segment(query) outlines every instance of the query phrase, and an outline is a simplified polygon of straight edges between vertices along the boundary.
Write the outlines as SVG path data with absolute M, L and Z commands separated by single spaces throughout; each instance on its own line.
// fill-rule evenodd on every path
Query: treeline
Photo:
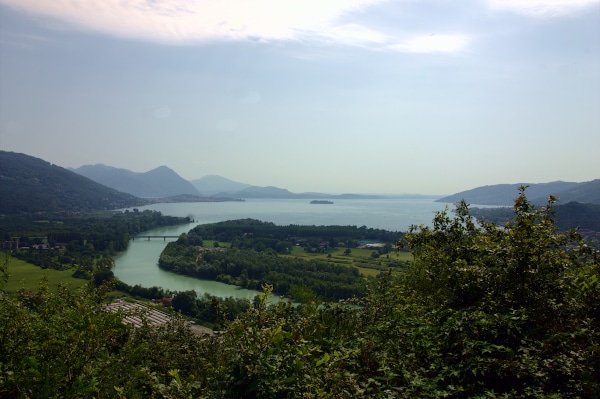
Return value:
M 490 223 L 478 224 L 462 202 L 453 217 L 446 212 L 437 213 L 432 227 L 412 228 L 405 239 L 415 259 L 407 268 L 377 278 L 375 288 L 356 304 L 296 305 L 285 303 L 267 306 L 269 287 L 248 310 L 231 322 L 224 322 L 219 335 L 195 336 L 184 322 L 177 319 L 165 326 L 133 328 L 122 323 L 122 315 L 102 311 L 104 286 L 97 290 L 90 285 L 81 291 L 62 289 L 53 294 L 42 285 L 37 295 L 0 296 L 0 397 L 205 398 L 453 398 L 600 398 L 600 257 L 574 231 L 556 232 L 552 205 L 539 209 L 532 206 L 523 195 L 516 200 L 513 220 L 502 228 Z M 0 289 L 5 276 L 0 269 Z
M 570 202 L 563 205 L 557 205 L 554 209 L 556 216 L 556 225 L 559 229 L 564 231 L 573 228 L 578 228 L 600 232 L 600 204 L 593 204 L 574 202 Z M 511 207 L 501 207 L 499 208 L 472 208 L 471 212 L 473 216 L 495 223 L 503 224 L 514 218 L 514 213 Z
M 562 232 L 572 228 L 578 228 L 591 245 L 600 249 L 600 204 L 571 202 L 553 207 L 556 217 L 556 225 Z M 513 208 L 505 207 L 499 208 L 473 208 L 470 213 L 479 219 L 500 224 L 504 224 L 514 218 Z
M 296 296 L 295 299 L 312 297 L 310 293 L 327 300 L 345 299 L 355 296 L 362 297 L 366 292 L 366 282 L 356 268 L 324 261 L 278 256 L 289 254 L 294 246 L 303 247 L 305 251 L 312 252 L 319 250 L 325 251 L 341 246 L 350 248 L 358 246 L 361 240 L 376 241 L 386 241 L 388 245 L 380 250 L 385 252 L 392 248 L 391 243 L 399 240 L 403 234 L 379 229 L 351 226 L 301 226 L 297 225 L 279 226 L 272 223 L 249 219 L 244 219 L 197 226 L 186 234 L 182 234 L 176 242 L 169 243 L 159 258 L 159 266 L 166 270 L 194 277 L 219 281 L 247 288 L 260 290 L 263 285 L 270 284 L 276 294 Z M 212 248 L 202 248 L 205 239 L 216 242 Z M 220 248 L 219 241 L 230 243 L 227 249 Z
M 375 241 L 392 243 L 398 241 L 402 236 L 402 232 L 394 232 L 381 229 L 368 228 L 364 226 L 336 226 L 294 225 L 280 226 L 270 222 L 265 222 L 252 219 L 241 219 L 210 224 L 200 225 L 191 230 L 187 235 L 190 240 L 202 239 L 231 242 L 233 247 L 241 249 L 251 249 L 262 250 L 269 248 L 279 253 L 287 253 L 295 244 L 305 248 L 315 248 L 322 247 L 335 248 L 341 245 L 352 248 L 358 246 L 361 240 Z
M 198 278 L 214 280 L 247 288 L 261 290 L 262 285 L 271 284 L 276 294 L 294 296 L 295 293 L 309 291 L 321 298 L 329 300 L 345 299 L 354 296 L 362 297 L 366 292 L 366 282 L 356 268 L 327 262 L 279 256 L 272 251 L 240 250 L 234 247 L 226 250 L 208 250 L 199 251 L 197 247 L 183 245 L 178 242 L 173 242 L 168 244 L 159 259 L 159 267 L 172 272 Z M 306 288 L 299 291 L 299 287 Z
M 222 298 L 206 293 L 199 295 L 194 290 L 180 291 L 173 291 L 158 287 L 144 287 L 138 284 L 132 286 L 117 280 L 114 284 L 114 289 L 128 294 L 135 298 L 140 298 L 157 301 L 167 301 L 174 310 L 198 320 L 207 323 L 217 328 L 222 327 L 224 322 L 233 320 L 243 313 L 247 311 L 253 306 L 253 302 L 247 299 L 228 297 Z
M 4 248 L 11 250 L 12 256 L 44 268 L 48 268 L 60 270 L 75 269 L 75 277 L 90 278 L 96 272 L 110 270 L 113 263 L 112 257 L 127 248 L 132 237 L 141 232 L 160 227 L 185 223 L 189 223 L 189 219 L 163 215 L 159 212 L 147 210 L 140 212 L 136 208 L 132 211 L 103 213 L 93 215 L 71 216 L 45 216 L 41 220 L 39 215 L 12 215 L 3 217 L 0 232 L 4 238 L 3 243 Z

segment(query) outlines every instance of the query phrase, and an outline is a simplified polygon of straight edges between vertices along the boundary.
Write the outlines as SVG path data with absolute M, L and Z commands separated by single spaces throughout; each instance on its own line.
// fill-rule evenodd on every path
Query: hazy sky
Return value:
M 273 185 L 293 191 L 448 194 L 487 184 L 560 181 L 587 181 L 600 177 L 600 0 L 372 0 L 0 0 L 0 149 L 30 154 L 67 168 L 99 163 L 143 173 L 164 164 L 189 180 L 212 174 L 259 186 Z

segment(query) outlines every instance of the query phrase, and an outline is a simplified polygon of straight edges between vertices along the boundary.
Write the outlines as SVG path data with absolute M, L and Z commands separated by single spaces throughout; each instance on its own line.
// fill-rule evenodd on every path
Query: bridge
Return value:
M 133 235 L 132 240 L 134 240 L 137 238 L 146 238 L 149 242 L 151 238 L 163 238 L 163 239 L 165 242 L 167 238 L 175 238 L 175 239 L 179 238 L 179 236 L 163 235 L 137 235 L 139 236 L 134 236 Z

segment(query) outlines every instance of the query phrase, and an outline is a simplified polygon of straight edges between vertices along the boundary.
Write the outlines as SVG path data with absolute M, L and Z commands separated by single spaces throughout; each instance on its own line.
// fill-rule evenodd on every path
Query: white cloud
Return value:
M 487 0 L 490 7 L 494 9 L 509 11 L 530 16 L 540 17 L 565 15 L 582 9 L 588 6 L 596 4 L 600 4 L 600 0 Z
M 62 24 L 61 28 L 73 28 L 95 31 L 111 35 L 157 42 L 178 44 L 197 43 L 226 40 L 278 41 L 287 40 L 298 40 L 324 44 L 337 44 L 363 47 L 378 50 L 422 53 L 439 52 L 451 53 L 464 49 L 469 42 L 468 36 L 456 34 L 441 34 L 429 36 L 417 36 L 413 34 L 384 32 L 360 23 L 360 11 L 387 0 L 167 0 L 0 0 L 4 4 L 30 12 L 50 16 Z
M 454 53 L 465 49 L 472 39 L 469 36 L 460 34 L 429 34 L 431 35 L 416 36 L 396 44 L 390 46 L 390 48 L 400 51 L 418 53 Z
M 382 44 L 389 40 L 388 36 L 382 33 L 357 24 L 347 24 L 331 27 L 329 30 L 322 34 L 325 38 L 331 39 L 332 41 L 355 45 Z
M 1 3 L 30 12 L 48 15 L 77 27 L 115 35 L 155 41 L 180 43 L 219 40 L 238 40 L 242 39 L 265 40 L 287 40 L 301 38 L 306 34 L 330 30 L 335 24 L 335 20 L 348 13 L 360 10 L 382 0 L 245 0 L 108 0 L 0 0 Z

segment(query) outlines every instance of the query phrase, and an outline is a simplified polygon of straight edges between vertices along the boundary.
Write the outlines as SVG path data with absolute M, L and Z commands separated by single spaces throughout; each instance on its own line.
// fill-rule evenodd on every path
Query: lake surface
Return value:
M 299 224 L 304 225 L 349 225 L 364 226 L 394 231 L 406 231 L 411 224 L 430 224 L 435 211 L 443 210 L 448 204 L 434 202 L 434 199 L 403 199 L 371 199 L 367 200 L 359 199 L 334 200 L 334 204 L 310 204 L 310 200 L 302 199 L 287 199 L 283 200 L 271 199 L 249 199 L 245 201 L 182 203 L 159 204 L 138 208 L 157 210 L 166 215 L 190 217 L 201 223 L 210 223 L 233 219 L 250 218 L 272 222 L 279 225 Z
M 141 235 L 170 235 L 175 236 L 188 231 L 196 225 L 235 219 L 250 218 L 272 222 L 279 225 L 347 225 L 364 226 L 394 231 L 406 231 L 410 225 L 430 225 L 435 212 L 444 209 L 448 204 L 434 202 L 434 199 L 360 199 L 334 200 L 334 204 L 310 204 L 308 200 L 297 200 L 253 199 L 244 201 L 158 204 L 137 208 L 156 210 L 166 215 L 190 217 L 196 221 L 192 224 L 155 229 Z M 206 292 L 216 296 L 252 299 L 259 292 L 217 282 L 201 280 L 164 271 L 158 267 L 158 258 L 170 239 L 165 240 L 161 239 L 139 239 L 131 242 L 128 250 L 116 258 L 114 272 L 116 277 L 130 285 L 138 284 L 145 287 L 159 286 L 172 291 L 194 290 L 201 295 Z

